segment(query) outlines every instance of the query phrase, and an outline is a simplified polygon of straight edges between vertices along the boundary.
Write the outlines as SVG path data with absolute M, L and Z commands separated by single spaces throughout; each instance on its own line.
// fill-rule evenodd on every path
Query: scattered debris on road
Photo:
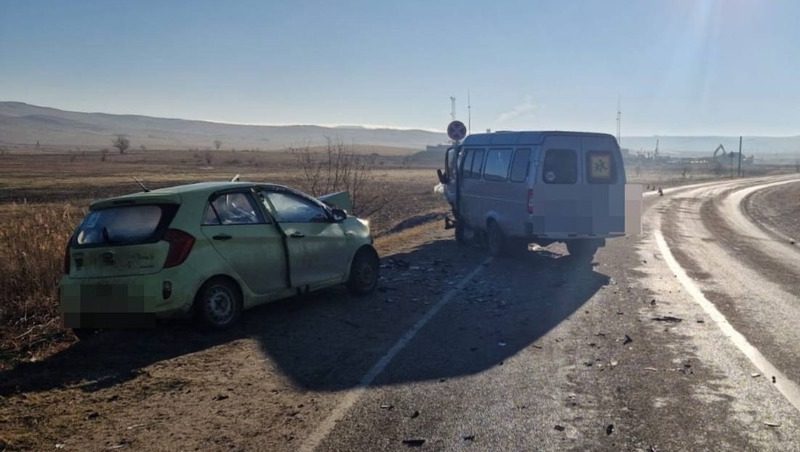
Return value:
M 624 335 L 623 345 L 626 345 L 632 342 L 633 342 L 632 338 L 627 334 Z
M 780 423 L 776 422 L 769 421 L 765 421 L 764 424 L 765 425 L 769 427 L 774 427 L 772 428 L 780 427 L 781 425 Z
M 762 374 L 758 373 L 752 373 L 751 376 L 752 378 L 756 378 L 760 376 Z
M 476 435 L 473 434 L 469 435 L 463 436 L 463 440 L 466 441 L 472 442 L 475 440 L 475 436 Z
M 409 447 L 420 447 L 427 441 L 424 439 L 406 439 L 401 442 Z
M 413 419 L 419 417 L 420 413 L 418 410 L 416 410 L 409 416 Z
M 380 408 L 386 410 L 392 410 L 394 408 L 393 405 L 389 404 L 384 404 L 380 405 Z
M 562 432 L 565 430 L 565 427 L 561 425 L 555 425 L 554 428 L 556 430 Z
M 683 319 L 678 317 L 666 315 L 668 316 L 665 316 L 653 317 L 652 320 L 657 321 L 675 323 L 682 322 Z
M 613 424 L 609 424 L 606 428 L 606 433 L 607 435 L 611 435 L 612 434 L 614 430 L 614 426 Z

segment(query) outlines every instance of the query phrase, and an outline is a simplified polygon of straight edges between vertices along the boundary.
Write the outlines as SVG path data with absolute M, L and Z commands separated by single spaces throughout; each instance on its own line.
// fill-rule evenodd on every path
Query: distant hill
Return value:
M 116 134 L 124 134 L 130 139 L 132 148 L 138 148 L 143 145 L 151 149 L 202 149 L 213 148 L 215 140 L 221 140 L 223 149 L 249 149 L 274 150 L 294 146 L 316 146 L 324 144 L 327 137 L 348 144 L 417 150 L 424 149 L 426 145 L 443 143 L 447 141 L 446 134 L 421 130 L 410 130 L 383 128 L 379 129 L 359 127 L 326 127 L 311 125 L 271 126 L 226 124 L 206 121 L 160 118 L 146 116 L 75 112 L 31 105 L 19 102 L 0 102 L 0 145 L 34 145 L 37 141 L 43 146 L 62 146 L 90 148 L 110 148 L 112 140 Z
M 376 147 L 375 152 L 397 154 L 424 149 L 428 146 L 447 142 L 446 134 L 427 131 L 383 128 L 379 129 L 359 127 L 326 127 L 311 125 L 269 126 L 228 124 L 194 120 L 159 118 L 146 116 L 74 112 L 16 102 L 0 102 L 0 145 L 33 145 L 38 141 L 42 146 L 90 149 L 110 148 L 112 140 L 117 133 L 129 136 L 132 148 L 146 147 L 150 149 L 212 149 L 216 140 L 221 140 L 223 149 L 246 149 L 275 150 L 293 146 L 323 146 L 327 137 L 351 145 L 357 145 L 362 152 L 372 146 Z M 722 136 L 632 136 L 622 138 L 622 146 L 633 152 L 653 150 L 658 139 L 661 154 L 709 156 L 720 143 L 729 151 L 738 151 L 738 137 Z M 770 155 L 795 158 L 800 155 L 800 136 L 780 137 L 746 137 L 743 141 L 744 154 L 760 156 Z

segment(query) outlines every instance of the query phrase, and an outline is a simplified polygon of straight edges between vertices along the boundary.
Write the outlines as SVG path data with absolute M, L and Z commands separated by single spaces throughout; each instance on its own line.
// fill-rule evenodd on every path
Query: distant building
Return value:
M 441 153 L 445 153 L 446 151 L 451 145 L 447 144 L 440 144 L 438 145 L 427 145 L 425 151 L 428 152 Z

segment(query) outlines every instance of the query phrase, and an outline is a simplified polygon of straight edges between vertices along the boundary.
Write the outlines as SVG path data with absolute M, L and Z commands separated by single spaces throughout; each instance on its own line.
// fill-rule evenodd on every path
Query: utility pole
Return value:
M 621 149 L 621 101 L 619 96 L 618 95 L 617 117 L 616 119 L 617 123 L 617 141 Z
M 468 124 L 467 126 L 468 130 L 468 134 L 470 133 L 471 129 L 471 105 L 470 92 L 468 89 Z
M 741 177 L 742 175 L 742 136 L 740 136 L 739 143 L 739 149 L 738 172 L 738 176 Z

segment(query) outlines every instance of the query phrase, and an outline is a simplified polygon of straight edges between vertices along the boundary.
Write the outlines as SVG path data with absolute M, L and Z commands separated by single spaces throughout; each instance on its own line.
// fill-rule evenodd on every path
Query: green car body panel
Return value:
M 240 291 L 243 309 L 274 300 L 347 282 L 354 257 L 360 249 L 367 247 L 374 253 L 368 222 L 349 215 L 334 218 L 334 206 L 280 185 L 241 182 L 221 182 L 184 185 L 92 202 L 89 213 L 70 240 L 65 258 L 65 273 L 59 285 L 61 311 L 67 328 L 86 327 L 86 315 L 116 315 L 141 314 L 154 318 L 181 316 L 190 314 L 198 292 L 208 280 L 220 277 L 234 281 Z M 103 221 L 103 214 L 120 223 L 117 229 L 126 229 L 125 214 L 135 212 L 136 220 L 152 217 L 152 231 L 128 243 L 116 243 L 105 225 L 98 233 L 92 222 Z M 328 217 L 298 222 L 296 218 L 283 218 L 270 197 L 282 195 L 307 204 L 310 210 L 317 208 Z M 216 199 L 247 199 L 250 207 L 248 222 L 257 219 L 255 223 L 224 224 L 221 213 L 211 205 Z M 190 242 L 186 256 L 172 249 L 171 234 Z M 349 207 L 349 195 L 338 193 L 332 198 Z M 179 263 L 170 262 L 176 252 Z M 101 238 L 92 242 L 91 234 Z

